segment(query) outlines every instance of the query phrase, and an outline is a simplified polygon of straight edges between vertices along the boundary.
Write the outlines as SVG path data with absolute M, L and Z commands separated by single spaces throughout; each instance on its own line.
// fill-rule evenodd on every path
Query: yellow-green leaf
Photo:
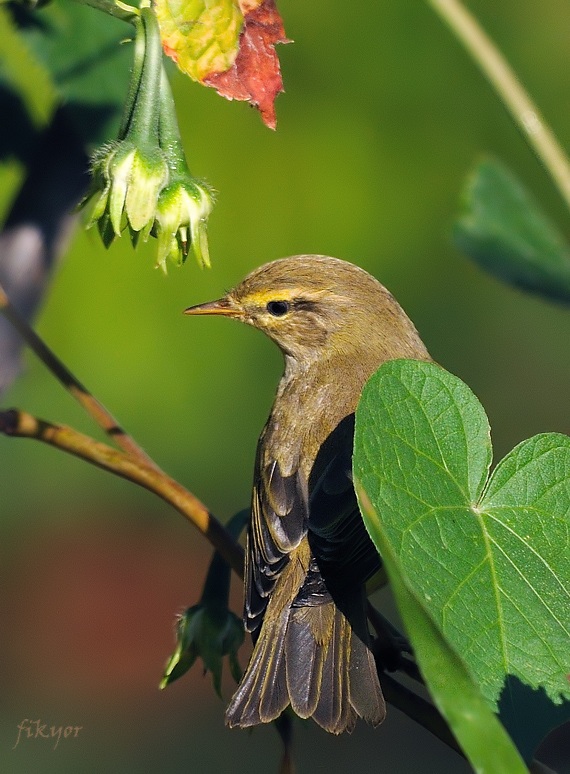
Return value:
M 202 82 L 205 77 L 214 72 L 224 72 L 232 66 L 238 53 L 240 32 L 243 24 L 243 16 L 237 0 L 156 0 L 154 6 L 160 26 L 164 52 L 176 62 L 180 70 L 196 81 Z

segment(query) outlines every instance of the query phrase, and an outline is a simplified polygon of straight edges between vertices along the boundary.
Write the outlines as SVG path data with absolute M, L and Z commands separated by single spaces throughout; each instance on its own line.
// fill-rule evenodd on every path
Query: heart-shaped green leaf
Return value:
M 366 385 L 356 416 L 354 470 L 372 504 L 405 575 L 441 631 L 473 673 L 482 692 L 493 708 L 503 707 L 505 684 L 516 680 L 557 706 L 570 697 L 570 437 L 546 433 L 521 443 L 501 461 L 486 484 L 492 454 L 488 422 L 481 404 L 465 384 L 435 364 L 401 360 L 385 363 Z M 372 537 L 380 549 L 377 521 L 364 517 Z M 563 716 L 570 714 L 567 702 Z M 556 712 L 557 724 L 563 717 Z
M 510 738 L 493 713 L 464 662 L 443 635 L 427 610 L 423 602 L 402 572 L 400 563 L 386 535 L 382 524 L 357 479 L 355 484 L 361 509 L 367 522 L 375 525 L 375 538 L 380 549 L 399 611 L 413 641 L 415 654 L 435 702 L 448 723 L 465 754 L 475 770 L 481 774 L 495 774 L 499 771 L 511 774 L 524 774 L 528 771 Z

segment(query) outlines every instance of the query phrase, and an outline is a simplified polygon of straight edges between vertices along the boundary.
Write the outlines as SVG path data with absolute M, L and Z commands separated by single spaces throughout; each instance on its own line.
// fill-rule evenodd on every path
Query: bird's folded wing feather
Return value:
M 308 505 L 298 470 L 284 477 L 276 460 L 263 460 L 258 451 L 257 472 L 253 493 L 251 518 L 246 555 L 246 587 L 245 616 L 247 629 L 253 632 L 259 627 L 270 595 L 280 574 L 289 561 L 288 555 L 298 546 L 307 532 Z

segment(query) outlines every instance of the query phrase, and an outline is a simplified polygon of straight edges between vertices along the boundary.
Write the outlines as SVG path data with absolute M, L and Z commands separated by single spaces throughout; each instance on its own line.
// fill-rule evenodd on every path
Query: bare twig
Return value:
M 115 449 L 69 427 L 53 424 L 39 419 L 25 412 L 12 409 L 0 413 L 0 431 L 8 436 L 35 439 L 56 447 L 143 487 L 157 495 L 170 504 L 191 522 L 210 542 L 239 576 L 243 578 L 243 550 L 200 500 L 155 465 L 132 455 Z
M 537 107 L 521 84 L 512 68 L 472 14 L 465 8 L 459 0 L 427 0 L 434 10 L 441 16 L 474 59 L 496 91 L 531 146 L 548 171 L 570 209 L 570 161 L 551 129 L 545 121 Z
M 130 435 L 123 430 L 115 419 L 110 413 L 76 378 L 49 348 L 11 303 L 0 284 L 0 311 L 19 333 L 27 344 L 58 380 L 82 406 L 102 429 L 126 452 L 149 465 L 155 464 Z
M 96 422 L 121 448 L 122 452 L 95 440 L 71 428 L 54 424 L 38 419 L 27 413 L 16 410 L 6 411 L 0 414 L 0 431 L 7 435 L 37 439 L 63 450 L 148 489 L 169 503 L 181 513 L 207 538 L 239 576 L 243 578 L 243 550 L 202 502 L 180 484 L 163 472 L 126 431 L 122 429 L 110 412 L 82 385 L 11 304 L 0 284 L 0 311 L 18 331 L 28 345 L 52 373 L 83 407 Z

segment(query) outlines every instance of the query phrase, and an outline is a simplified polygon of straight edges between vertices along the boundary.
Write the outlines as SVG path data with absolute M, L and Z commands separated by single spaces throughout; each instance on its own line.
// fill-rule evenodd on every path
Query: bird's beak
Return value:
M 227 297 L 223 297 L 217 300 L 200 304 L 187 308 L 184 312 L 184 314 L 191 315 L 220 315 L 238 318 L 242 315 L 242 310 L 230 302 Z

